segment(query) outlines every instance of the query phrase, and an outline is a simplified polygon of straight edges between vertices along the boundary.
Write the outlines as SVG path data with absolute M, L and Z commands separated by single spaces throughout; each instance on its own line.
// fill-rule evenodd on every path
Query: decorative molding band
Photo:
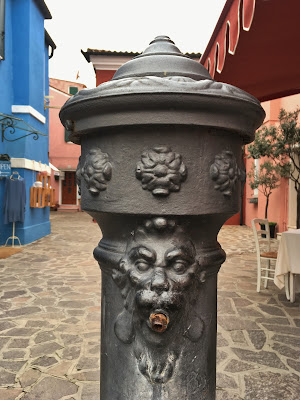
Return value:
M 44 116 L 35 109 L 32 107 L 28 105 L 12 105 L 12 113 L 29 114 L 38 120 L 42 123 L 45 124 L 46 120 L 45 116 Z
M 47 175 L 51 176 L 51 168 L 50 166 L 46 164 L 42 164 L 41 162 L 37 162 L 37 161 L 24 158 L 11 158 L 11 167 L 14 168 L 20 168 L 27 169 L 40 172 L 47 172 Z

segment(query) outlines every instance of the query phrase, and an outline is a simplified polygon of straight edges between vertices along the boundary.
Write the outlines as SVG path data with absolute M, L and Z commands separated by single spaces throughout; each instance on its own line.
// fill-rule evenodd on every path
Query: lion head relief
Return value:
M 203 333 L 203 320 L 192 311 L 193 296 L 189 288 L 194 285 L 203 283 L 204 273 L 197 262 L 195 246 L 184 231 L 174 220 L 160 217 L 146 221 L 136 229 L 132 237 L 128 242 L 126 251 L 117 268 L 113 272 L 113 279 L 119 287 L 124 300 L 124 310 L 119 314 L 115 323 L 115 332 L 120 341 L 128 344 L 133 342 L 135 355 L 137 359 L 140 372 L 152 382 L 161 383 L 165 382 L 172 376 L 176 362 L 180 353 L 180 346 L 185 337 L 196 342 Z

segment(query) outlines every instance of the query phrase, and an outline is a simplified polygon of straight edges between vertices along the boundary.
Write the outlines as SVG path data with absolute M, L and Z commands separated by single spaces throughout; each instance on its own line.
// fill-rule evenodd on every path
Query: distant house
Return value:
M 112 79 L 117 69 L 125 63 L 130 60 L 134 57 L 140 54 L 135 52 L 121 52 L 102 50 L 92 49 L 88 48 L 86 52 L 81 51 L 88 63 L 92 62 L 95 72 L 96 82 L 96 86 L 97 86 Z
M 52 168 L 51 185 L 55 190 L 55 197 L 56 207 L 60 210 L 79 210 L 80 206 L 80 197 L 78 193 L 76 181 L 76 169 L 81 151 L 80 146 L 76 145 L 69 141 L 69 133 L 60 122 L 59 115 L 60 108 L 70 97 L 87 86 L 80 83 L 50 78 L 49 81 L 49 119 L 50 123 L 49 132 L 49 158 Z
M 76 145 L 69 141 L 69 133 L 60 122 L 59 115 L 60 109 L 69 98 L 80 90 L 86 87 L 84 84 L 51 78 L 49 80 L 49 118 L 50 122 L 49 135 L 49 160 L 52 168 L 51 185 L 55 189 L 56 205 L 57 210 L 62 210 L 75 211 L 80 209 L 80 197 L 76 182 L 76 170 L 81 152 L 80 146 Z M 96 77 L 96 84 L 98 85 L 111 79 L 118 68 L 125 62 L 129 60 L 140 53 L 119 53 L 107 51 L 100 51 L 101 62 L 94 65 Z M 98 50 L 93 50 L 89 49 L 84 55 L 87 60 L 90 61 L 90 54 L 93 61 L 99 58 Z
M 16 222 L 16 234 L 20 239 L 22 244 L 30 243 L 50 233 L 49 207 L 30 207 L 30 188 L 36 180 L 37 173 L 50 174 L 48 155 L 49 146 L 48 141 L 48 130 L 49 126 L 48 111 L 45 107 L 45 102 L 49 93 L 48 70 L 48 60 L 56 46 L 44 28 L 44 19 L 51 19 L 51 15 L 44 1 L 40 0 L 0 0 L 0 132 L 2 136 L 0 142 L 0 154 L 8 154 L 11 160 L 11 171 L 19 174 L 25 181 L 26 196 L 25 215 L 25 222 Z M 4 244 L 6 240 L 12 233 L 12 223 L 4 224 L 2 208 L 3 210 L 5 179 L 1 173 L 0 178 L 0 245 Z
M 122 52 L 102 50 L 92 49 L 88 48 L 86 52 L 82 51 L 83 55 L 87 61 L 92 63 L 95 71 L 96 81 L 96 86 L 101 84 L 112 79 L 117 69 L 125 63 L 135 57 L 141 54 L 137 52 Z M 201 55 L 200 53 L 186 53 L 186 55 L 197 61 L 200 59 Z

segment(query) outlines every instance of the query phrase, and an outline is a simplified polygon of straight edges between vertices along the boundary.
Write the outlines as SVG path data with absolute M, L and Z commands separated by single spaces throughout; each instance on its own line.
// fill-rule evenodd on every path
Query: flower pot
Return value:
M 270 238 L 275 238 L 275 231 L 277 223 L 273 222 L 269 222 L 270 236 Z M 260 224 L 262 230 L 265 230 L 265 224 Z M 261 234 L 261 235 L 262 238 L 266 238 L 266 235 L 265 234 Z
M 271 238 L 275 238 L 275 231 L 277 223 L 273 222 L 270 222 L 269 224 L 270 232 L 270 236 Z

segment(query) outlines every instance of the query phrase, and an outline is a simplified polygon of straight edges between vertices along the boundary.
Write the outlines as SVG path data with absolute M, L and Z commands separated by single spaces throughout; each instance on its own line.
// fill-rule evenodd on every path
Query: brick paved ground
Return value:
M 100 235 L 99 227 L 85 213 L 52 213 L 52 234 L 24 248 L 22 252 L 0 262 L 0 400 L 7 400 L 99 400 L 100 284 L 99 267 L 91 255 Z M 226 226 L 220 232 L 219 241 L 227 252 L 227 259 L 219 275 L 218 359 L 217 400 L 232 400 L 270 400 L 274 399 L 295 400 L 300 398 L 300 325 L 299 296 L 294 304 L 287 303 L 284 293 L 271 284 L 259 294 L 256 293 L 256 261 L 251 230 L 245 227 Z

